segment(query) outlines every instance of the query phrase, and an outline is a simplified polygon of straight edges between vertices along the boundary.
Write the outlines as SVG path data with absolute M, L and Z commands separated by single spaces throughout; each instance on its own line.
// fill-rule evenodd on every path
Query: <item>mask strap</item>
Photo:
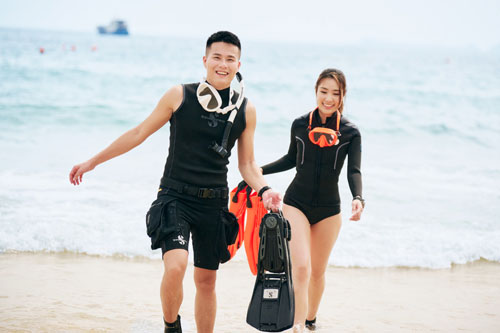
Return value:
M 233 106 L 232 101 L 232 97 L 234 93 L 234 89 L 231 89 L 230 98 L 228 105 L 223 109 L 219 110 L 221 111 L 215 111 L 224 114 L 235 109 L 239 110 L 243 101 L 244 97 L 244 85 L 242 76 L 238 71 L 236 74 L 236 78 L 240 85 L 240 90 L 238 98 L 235 104 Z
M 336 132 L 339 133 L 340 125 L 340 121 L 341 115 L 340 117 L 340 112 L 339 110 L 335 111 L 337 112 L 337 119 L 336 126 L 337 124 L 336 128 Z
M 336 113 L 337 113 L 336 128 L 336 132 L 339 132 L 340 127 L 340 123 L 341 115 L 339 110 L 337 110 Z M 310 131 L 312 127 L 312 120 L 314 111 L 318 110 L 316 109 L 312 111 L 311 110 L 309 117 L 309 123 L 308 130 Z
M 313 114 L 316 109 L 310 112 L 309 121 L 308 131 L 311 131 L 312 125 L 312 120 Z

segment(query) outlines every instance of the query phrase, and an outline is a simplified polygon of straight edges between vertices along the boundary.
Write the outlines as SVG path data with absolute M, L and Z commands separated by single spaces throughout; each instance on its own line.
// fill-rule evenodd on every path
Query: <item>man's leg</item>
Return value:
M 169 323 L 175 322 L 183 299 L 183 280 L 187 265 L 188 259 L 188 252 L 183 249 L 173 249 L 165 253 L 163 257 L 164 269 L 164 273 L 161 284 L 160 293 L 164 320 Z
M 195 267 L 194 270 L 194 280 L 196 287 L 195 312 L 195 316 L 198 333 L 212 333 L 214 329 L 217 302 L 216 299 L 216 293 L 215 289 L 216 283 L 216 277 L 217 271 Z

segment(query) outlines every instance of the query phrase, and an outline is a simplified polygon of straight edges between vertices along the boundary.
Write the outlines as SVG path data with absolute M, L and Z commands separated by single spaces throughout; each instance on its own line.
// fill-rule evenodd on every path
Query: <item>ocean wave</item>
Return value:
M 255 140 L 255 156 L 260 165 L 282 157 L 288 150 L 290 127 L 293 120 L 313 109 L 316 104 L 314 89 L 316 77 L 324 67 L 339 67 L 346 73 L 348 82 L 345 115 L 360 128 L 363 139 L 363 178 L 367 207 L 360 225 L 346 221 L 329 263 L 344 267 L 413 267 L 444 268 L 485 258 L 495 262 L 500 260 L 498 215 L 499 157 L 497 143 L 500 138 L 499 58 L 489 53 L 478 54 L 470 50 L 438 50 L 365 47 L 361 45 L 332 46 L 276 45 L 255 42 L 244 54 L 241 69 L 246 81 L 246 93 L 257 109 L 258 119 Z M 121 134 L 147 117 L 165 91 L 174 84 L 199 81 L 205 72 L 202 63 L 203 47 L 190 40 L 162 38 L 101 39 L 89 34 L 6 31 L 0 28 L 0 39 L 7 47 L 0 49 L 0 190 L 0 251 L 44 251 L 84 253 L 95 255 L 158 258 L 159 252 L 150 251 L 144 224 L 144 214 L 154 197 L 168 150 L 168 125 L 133 151 L 105 164 L 86 176 L 82 187 L 69 186 L 67 178 L 71 166 L 95 154 Z M 291 171 L 267 177 L 272 186 L 284 193 L 295 173 Z M 351 197 L 344 170 L 340 182 L 342 208 L 347 219 Z M 228 179 L 233 187 L 242 178 L 237 169 L 237 154 L 233 152 Z M 48 49 L 43 56 L 37 51 L 41 44 Z M 93 43 L 99 43 L 96 53 L 89 49 Z M 68 49 L 72 42 L 78 45 L 76 52 Z

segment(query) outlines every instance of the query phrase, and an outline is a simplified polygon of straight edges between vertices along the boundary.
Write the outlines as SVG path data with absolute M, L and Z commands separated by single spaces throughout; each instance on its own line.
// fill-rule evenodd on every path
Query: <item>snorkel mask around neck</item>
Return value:
M 335 146 L 333 145 L 338 145 L 339 141 L 340 131 L 339 132 L 340 125 L 340 121 L 341 115 L 339 110 L 336 111 L 336 131 L 330 128 L 324 127 L 316 127 L 312 130 L 312 121 L 314 112 L 318 109 L 310 112 L 309 119 L 309 124 L 308 128 L 309 134 L 309 138 L 312 143 L 321 147 L 321 148 Z
M 209 112 L 214 112 L 218 113 L 225 114 L 235 109 L 239 109 L 242 103 L 244 96 L 244 85 L 242 76 L 238 71 L 236 74 L 236 78 L 240 86 L 240 90 L 238 98 L 235 104 L 232 103 L 232 98 L 234 93 L 234 89 L 230 89 L 229 100 L 228 104 L 225 108 L 221 108 L 223 104 L 221 96 L 218 92 L 214 87 L 204 80 L 200 83 L 197 89 L 196 94 L 199 102 L 203 109 Z
M 236 77 L 240 85 L 240 90 L 238 98 L 235 104 L 232 103 L 232 99 L 234 92 L 231 88 L 230 90 L 228 106 L 221 108 L 222 104 L 222 100 L 217 90 L 211 85 L 205 81 L 200 82 L 196 94 L 199 102 L 203 109 L 209 112 L 214 112 L 224 114 L 231 112 L 227 121 L 222 140 L 220 146 L 217 142 L 213 141 L 209 148 L 216 152 L 219 155 L 224 158 L 229 154 L 227 148 L 229 136 L 234 120 L 239 110 L 244 99 L 244 85 L 242 75 L 237 71 Z

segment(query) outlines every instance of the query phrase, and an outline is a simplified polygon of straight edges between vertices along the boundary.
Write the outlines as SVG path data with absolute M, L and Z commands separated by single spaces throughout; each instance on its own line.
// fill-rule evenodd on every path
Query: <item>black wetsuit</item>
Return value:
M 161 183 L 166 188 L 168 180 L 172 180 L 205 188 L 212 188 L 227 187 L 227 168 L 231 150 L 246 126 L 245 114 L 246 102 L 246 97 L 233 123 L 229 137 L 227 150 L 229 154 L 223 158 L 208 147 L 214 142 L 221 143 L 229 113 L 223 114 L 205 111 L 198 102 L 196 92 L 199 83 L 183 85 L 184 97 L 181 105 L 173 114 L 170 120 L 170 142 L 169 151 Z M 224 107 L 228 105 L 229 88 L 219 91 Z M 235 93 L 232 100 L 236 101 L 239 94 Z
M 291 137 L 288 153 L 278 160 L 263 167 L 264 175 L 284 171 L 296 167 L 297 172 L 295 177 L 285 193 L 284 203 L 300 209 L 306 216 L 311 224 L 318 222 L 328 217 L 340 213 L 340 199 L 338 187 L 338 179 L 346 156 L 348 156 L 348 166 L 347 175 L 350 188 L 353 196 L 362 196 L 362 183 L 360 167 L 361 159 L 361 137 L 358 128 L 342 115 L 340 122 L 340 135 L 338 145 L 322 148 L 312 143 L 308 138 L 309 113 L 294 120 L 291 130 Z M 320 126 L 335 129 L 336 115 L 327 119 L 326 125 L 322 125 L 317 109 L 313 115 L 312 128 Z
M 215 142 L 221 144 L 227 122 L 231 112 L 224 114 L 205 111 L 199 103 L 196 94 L 199 83 L 183 84 L 183 101 L 170 120 L 170 142 L 169 151 L 159 189 L 158 198 L 153 204 L 148 215 L 156 215 L 161 217 L 160 227 L 155 235 L 159 235 L 157 243 L 152 239 L 152 248 L 161 247 L 163 253 L 173 249 L 188 249 L 190 234 L 193 236 L 194 266 L 207 269 L 217 269 L 220 261 L 224 260 L 227 250 L 222 222 L 226 218 L 228 197 L 227 176 L 230 152 L 246 126 L 245 112 L 247 99 L 245 98 L 233 122 L 227 145 L 228 156 L 223 157 L 209 147 Z M 219 92 L 223 103 L 222 107 L 227 106 L 230 92 L 228 88 Z M 232 99 L 233 103 L 237 100 L 239 94 L 235 93 Z

